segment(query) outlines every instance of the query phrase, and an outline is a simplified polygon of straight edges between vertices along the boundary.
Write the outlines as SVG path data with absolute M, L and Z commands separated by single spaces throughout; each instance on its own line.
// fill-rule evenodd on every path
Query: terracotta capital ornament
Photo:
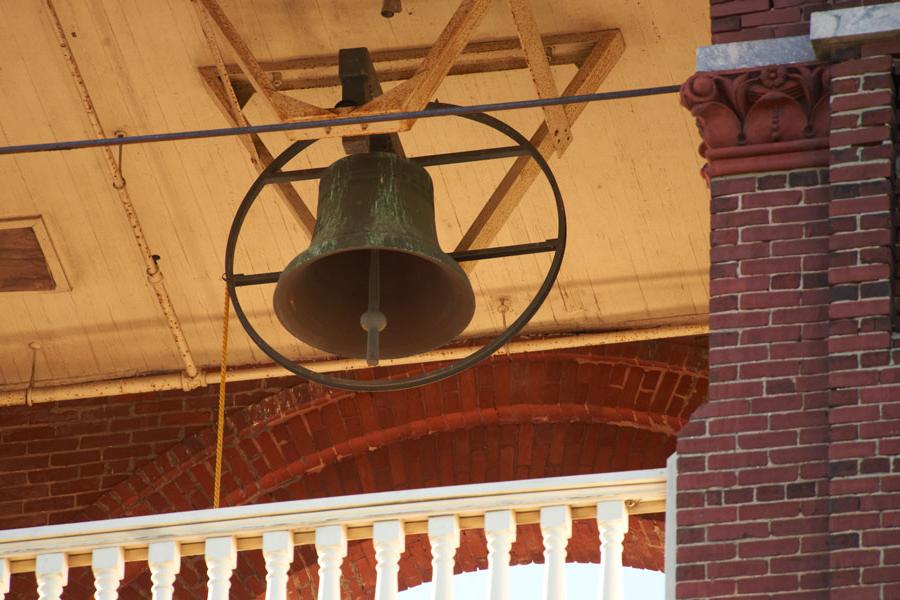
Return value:
M 708 162 L 703 172 L 707 178 L 726 175 L 826 166 L 829 159 L 830 84 L 828 66 L 812 65 L 773 66 L 737 72 L 696 73 L 681 88 L 681 102 L 695 117 L 703 141 L 698 151 Z

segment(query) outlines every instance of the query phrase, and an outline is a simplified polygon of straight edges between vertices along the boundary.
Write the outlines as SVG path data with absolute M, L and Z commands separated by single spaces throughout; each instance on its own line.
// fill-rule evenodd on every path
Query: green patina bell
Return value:
M 280 275 L 274 296 L 274 311 L 285 328 L 305 343 L 338 356 L 368 359 L 370 364 L 377 364 L 378 358 L 410 356 L 444 345 L 464 330 L 473 316 L 475 300 L 471 284 L 458 263 L 440 249 L 436 237 L 432 180 L 424 168 L 391 152 L 375 152 L 347 156 L 331 165 L 320 179 L 318 218 L 309 248 L 293 259 Z

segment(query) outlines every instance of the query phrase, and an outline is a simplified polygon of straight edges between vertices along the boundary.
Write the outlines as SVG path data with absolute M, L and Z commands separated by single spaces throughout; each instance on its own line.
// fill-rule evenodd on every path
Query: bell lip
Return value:
M 457 261 L 430 240 L 426 238 L 413 237 L 385 232 L 385 233 L 366 231 L 342 236 L 323 241 L 319 243 L 311 242 L 311 246 L 293 258 L 285 267 L 279 276 L 279 284 L 286 271 L 297 265 L 315 261 L 327 257 L 348 252 L 371 250 L 379 250 L 387 252 L 399 252 L 416 255 L 438 265 L 446 265 L 456 272 L 468 282 L 471 288 L 471 282 Z M 430 249 L 430 252 L 422 252 L 422 248 Z M 315 244 L 316 252 L 310 251 Z M 384 248 L 378 246 L 383 244 Z
M 460 318 L 460 324 L 446 342 L 434 346 L 424 347 L 412 354 L 396 354 L 388 352 L 382 354 L 382 358 L 387 359 L 417 355 L 441 347 L 459 336 L 471 323 L 477 303 L 471 281 L 465 272 L 456 261 L 435 244 L 423 243 L 419 247 L 425 246 L 436 250 L 434 255 L 418 250 L 399 247 L 395 249 L 374 247 L 370 244 L 361 244 L 341 245 L 338 249 L 311 254 L 308 249 L 294 257 L 282 271 L 277 281 L 272 303 L 274 311 L 279 322 L 290 335 L 309 346 L 345 358 L 366 358 L 364 353 L 357 356 L 349 356 L 341 354 L 323 346 L 318 346 L 298 337 L 287 324 L 279 309 L 277 300 L 285 274 L 293 267 L 313 262 L 336 255 L 351 252 L 375 250 L 410 254 L 422 258 L 439 267 L 445 268 L 447 273 L 463 282 L 469 293 L 465 294 L 464 319 Z M 382 244 L 392 240 L 409 240 L 404 236 L 394 236 L 386 233 L 382 239 Z M 333 244 L 338 245 L 343 240 L 353 240 L 354 235 L 334 239 Z M 442 259 L 439 255 L 443 255 L 447 259 Z

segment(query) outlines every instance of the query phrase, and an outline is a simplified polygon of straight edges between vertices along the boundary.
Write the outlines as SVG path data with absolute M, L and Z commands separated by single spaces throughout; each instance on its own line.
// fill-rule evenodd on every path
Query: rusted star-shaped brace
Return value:
M 211 92 L 231 125 L 249 125 L 244 109 L 252 96 L 259 95 L 274 118 L 282 122 L 313 121 L 348 115 L 386 114 L 424 109 L 447 75 L 529 67 L 539 98 L 559 96 L 550 68 L 553 64 L 575 63 L 580 67 L 563 92 L 564 96 L 595 93 L 622 55 L 625 43 L 619 30 L 612 30 L 541 37 L 529 0 L 508 0 L 519 38 L 489 42 L 470 43 L 470 39 L 490 4 L 490 0 L 463 0 L 439 37 L 430 48 L 374 53 L 364 59 L 342 56 L 328 64 L 319 57 L 262 64 L 257 61 L 216 0 L 194 0 L 205 36 L 217 64 L 199 69 Z M 538 166 L 526 156 L 518 157 L 457 245 L 458 253 L 489 246 L 539 174 Z M 346 94 L 351 60 L 357 60 L 357 68 L 370 68 L 375 87 L 362 103 L 342 103 L 334 108 L 319 107 L 289 96 L 285 90 L 342 85 Z M 583 104 L 544 107 L 544 121 L 530 140 L 546 158 L 562 155 L 571 141 L 571 126 L 585 109 Z M 349 153 L 359 137 L 407 131 L 414 123 L 410 119 L 390 122 L 292 131 L 292 139 L 343 137 Z M 274 187 L 310 236 L 316 219 L 290 182 L 283 182 Z M 255 166 L 260 172 L 273 161 L 271 154 L 257 135 L 241 136 Z M 373 74 L 377 67 L 381 81 L 402 81 L 383 95 Z M 231 50 L 237 65 L 225 64 L 219 45 L 220 40 Z M 335 61 L 344 67 L 338 82 L 334 75 Z M 284 78 L 291 71 L 301 71 L 300 77 Z M 477 261 L 461 265 L 469 273 Z

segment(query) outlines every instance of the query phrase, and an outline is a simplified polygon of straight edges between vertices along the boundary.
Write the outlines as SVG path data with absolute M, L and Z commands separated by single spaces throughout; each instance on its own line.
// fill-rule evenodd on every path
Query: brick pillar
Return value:
M 776 66 L 742 72 L 696 74 L 682 89 L 682 102 L 698 118 L 711 193 L 710 401 L 696 412 L 679 437 L 677 598 L 900 598 L 900 445 L 900 350 L 896 350 L 894 292 L 895 200 L 892 187 L 896 156 L 893 141 L 895 102 L 892 60 L 883 43 L 855 50 L 859 57 L 831 65 Z
M 829 309 L 829 553 L 830 583 L 836 595 L 862 600 L 870 598 L 900 598 L 900 459 L 900 354 L 893 336 L 897 322 L 894 304 L 895 263 L 894 250 L 896 200 L 892 189 L 896 155 L 893 139 L 896 106 L 892 56 L 880 54 L 884 49 L 874 45 L 861 47 L 862 58 L 842 62 L 832 68 L 831 194 L 828 280 L 832 291 Z
M 827 169 L 808 169 L 711 180 L 713 217 L 710 295 L 710 401 L 696 412 L 679 438 L 678 598 L 761 597 L 778 592 L 825 590 L 827 559 L 828 364 L 829 302 L 827 250 L 829 241 Z

